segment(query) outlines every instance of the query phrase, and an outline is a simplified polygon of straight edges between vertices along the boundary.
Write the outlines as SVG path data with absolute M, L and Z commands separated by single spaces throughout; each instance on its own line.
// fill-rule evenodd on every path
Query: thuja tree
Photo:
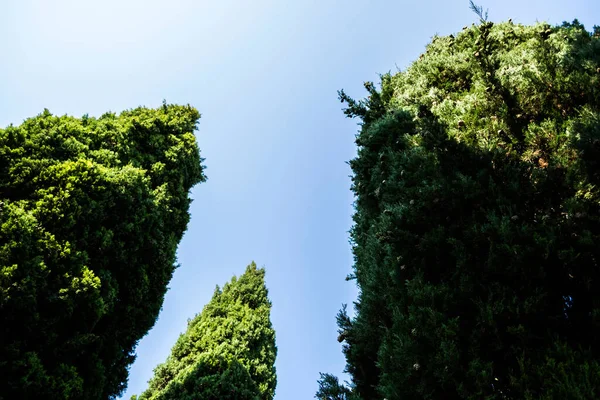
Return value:
M 356 140 L 359 155 L 351 162 L 356 208 L 351 236 L 355 261 L 353 275 L 360 290 L 353 319 L 343 309 L 337 317 L 353 387 L 344 389 L 331 375 L 322 377 L 318 399 L 345 399 L 354 394 L 363 399 L 587 399 L 600 397 L 600 265 L 600 163 L 600 27 L 589 33 L 576 21 L 553 27 L 542 23 L 531 26 L 488 22 L 483 16 L 479 23 L 447 37 L 434 37 L 423 55 L 405 71 L 382 76 L 380 90 L 371 83 L 365 84 L 370 96 L 357 102 L 340 91 L 348 116 L 361 118 L 362 126 Z
M 140 396 L 131 398 L 139 400 L 191 400 L 195 399 L 212 400 L 273 400 L 276 384 L 276 373 L 274 364 L 276 356 L 275 335 L 270 319 L 271 306 L 264 280 L 265 271 L 252 262 L 240 278 L 235 277 L 221 289 L 217 287 L 211 300 L 197 316 L 188 323 L 187 331 L 180 336 L 166 361 L 155 369 L 154 376 L 149 383 L 149 388 Z
M 189 188 L 205 179 L 194 133 L 200 114 L 192 107 L 165 104 L 157 109 L 138 108 L 118 114 L 108 113 L 99 118 L 54 116 L 47 111 L 16 126 L 0 130 L 0 374 L 0 399 L 112 399 L 124 390 L 127 379 L 127 368 L 134 358 L 134 346 L 156 321 L 167 286 L 175 267 L 175 252 L 189 219 Z

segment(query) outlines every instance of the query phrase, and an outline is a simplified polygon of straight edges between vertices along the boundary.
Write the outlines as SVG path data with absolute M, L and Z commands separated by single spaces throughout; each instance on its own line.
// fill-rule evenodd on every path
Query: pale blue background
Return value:
M 345 366 L 336 332 L 335 315 L 343 302 L 352 302 L 357 293 L 353 283 L 343 280 L 353 264 L 347 233 L 351 225 L 352 201 L 347 161 L 355 155 L 354 138 L 357 122 L 345 119 L 335 92 L 343 87 L 351 96 L 364 97 L 363 80 L 377 80 L 377 74 L 409 66 L 436 32 L 446 36 L 477 20 L 465 1 L 301 0 L 297 1 L 105 0 L 0 0 L 0 125 L 17 124 L 47 108 L 55 114 L 95 115 L 143 105 L 157 107 L 163 99 L 173 103 L 191 103 L 203 114 L 197 135 L 210 179 L 193 190 L 192 221 L 179 249 L 180 268 L 176 272 L 159 319 L 153 330 L 140 342 L 125 398 L 142 391 L 155 366 L 164 360 L 187 320 L 202 309 L 217 284 L 223 284 L 253 260 L 267 268 L 267 283 L 273 304 L 272 320 L 277 333 L 278 400 L 314 398 L 319 370 L 340 374 Z M 490 10 L 490 19 L 528 23 L 545 20 L 555 23 L 578 18 L 590 31 L 594 23 L 600 24 L 600 1 L 505 0 L 480 2 Z

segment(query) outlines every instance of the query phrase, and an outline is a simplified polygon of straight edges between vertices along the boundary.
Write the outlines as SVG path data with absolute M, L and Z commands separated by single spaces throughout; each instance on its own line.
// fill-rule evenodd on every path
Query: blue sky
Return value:
M 176 271 L 157 324 L 139 344 L 124 399 L 144 390 L 154 367 L 165 359 L 179 334 L 186 328 L 186 321 L 202 309 L 216 286 L 241 273 L 252 260 L 267 268 L 267 283 L 273 304 L 272 319 L 277 335 L 278 400 L 313 399 L 319 371 L 341 374 L 345 364 L 336 333 L 335 316 L 342 303 L 351 303 L 358 293 L 353 283 L 343 280 L 351 270 L 352 258 L 348 241 L 352 210 L 348 161 L 355 155 L 354 137 L 358 122 L 345 119 L 335 92 L 343 87 L 351 96 L 364 97 L 363 80 L 377 80 L 377 74 L 406 68 L 421 53 L 433 34 L 447 35 L 477 20 L 465 0 L 378 1 L 356 0 L 251 1 L 156 0 L 0 0 L 0 55 L 0 125 L 17 124 L 47 108 L 55 114 L 98 116 L 109 110 L 116 112 L 141 105 L 156 107 L 165 99 L 171 103 L 190 103 L 203 114 L 197 135 L 209 180 L 193 189 L 192 219 L 178 252 L 180 268 Z M 591 0 L 553 1 L 531 0 L 477 1 L 489 10 L 492 22 L 511 18 L 516 22 L 579 20 L 589 29 L 600 22 L 600 2 Z

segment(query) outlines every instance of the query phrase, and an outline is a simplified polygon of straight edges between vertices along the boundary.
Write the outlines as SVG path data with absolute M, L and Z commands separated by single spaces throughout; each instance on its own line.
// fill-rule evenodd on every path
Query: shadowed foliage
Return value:
M 0 131 L 0 332 L 0 399 L 113 399 L 124 390 L 127 379 L 127 369 L 134 359 L 134 347 L 156 321 L 168 283 L 174 270 L 176 248 L 187 226 L 190 188 L 204 179 L 199 152 L 193 132 L 201 115 L 192 107 L 163 104 L 159 109 L 138 108 L 117 115 L 108 113 L 99 118 L 54 117 L 48 111 Z
M 337 317 L 353 387 L 343 389 L 333 377 L 321 380 L 317 398 L 334 400 L 354 397 L 362 399 L 587 399 L 600 397 L 600 293 L 596 289 L 599 279 L 600 192 L 600 27 L 589 33 L 576 21 L 553 27 L 542 23 L 531 26 L 488 22 L 482 12 L 480 23 L 448 37 L 434 37 L 423 55 L 404 72 L 382 75 L 380 90 L 367 81 L 368 99 L 356 101 L 340 91 L 340 99 L 348 104 L 345 114 L 363 120 L 357 139 L 358 157 L 351 161 L 356 210 L 351 235 L 355 260 L 353 276 L 360 290 L 353 319 L 343 309 Z

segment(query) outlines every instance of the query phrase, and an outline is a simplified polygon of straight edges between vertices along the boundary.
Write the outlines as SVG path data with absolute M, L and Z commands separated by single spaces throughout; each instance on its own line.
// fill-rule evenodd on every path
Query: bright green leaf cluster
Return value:
M 0 131 L 0 338 L 0 399 L 113 399 L 124 389 L 135 346 L 156 321 L 168 283 L 175 267 L 175 251 L 189 220 L 189 188 L 205 179 L 194 134 L 200 114 L 192 107 L 165 104 L 158 109 L 137 108 L 117 115 L 108 113 L 99 118 L 56 117 L 47 111 L 17 127 L 12 126 Z
M 462 30 L 457 36 L 434 37 L 423 55 L 403 73 L 382 75 L 380 91 L 367 82 L 368 98 L 357 102 L 340 91 L 340 99 L 348 104 L 346 115 L 362 118 L 362 129 L 357 137 L 358 157 L 351 161 L 356 208 L 351 234 L 355 259 L 354 274 L 360 289 L 355 318 L 349 318 L 344 310 L 337 316 L 353 392 L 344 392 L 331 378 L 321 380 L 320 399 L 345 398 L 351 394 L 364 399 L 586 399 L 600 396 L 600 295 L 595 286 L 600 283 L 600 247 L 600 64 L 600 27 L 589 33 L 576 21 L 553 27 L 542 23 L 531 26 L 488 22 L 483 18 L 480 24 Z
M 195 399 L 212 400 L 273 400 L 276 384 L 276 376 L 274 364 L 276 356 L 275 335 L 270 319 L 271 306 L 264 280 L 265 271 L 252 262 L 240 278 L 235 277 L 221 289 L 217 288 L 211 300 L 197 316 L 189 322 L 187 331 L 180 336 L 166 362 L 158 366 L 148 388 L 137 400 L 191 400 Z

